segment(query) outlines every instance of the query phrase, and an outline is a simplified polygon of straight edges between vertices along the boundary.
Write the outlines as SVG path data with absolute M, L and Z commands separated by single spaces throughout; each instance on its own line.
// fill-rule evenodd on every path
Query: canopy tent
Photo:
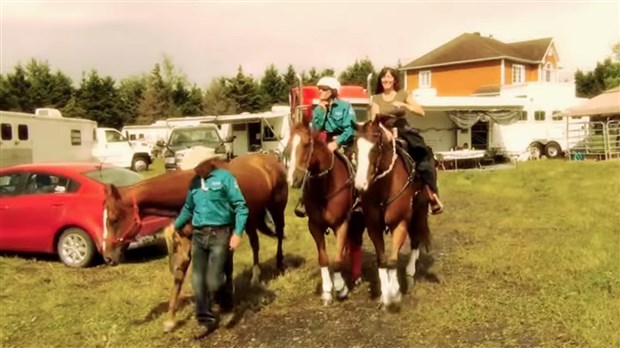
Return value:
M 620 115 L 620 86 L 604 91 L 599 95 L 571 108 L 564 110 L 563 114 L 567 116 L 577 117 L 578 116 L 605 116 Z

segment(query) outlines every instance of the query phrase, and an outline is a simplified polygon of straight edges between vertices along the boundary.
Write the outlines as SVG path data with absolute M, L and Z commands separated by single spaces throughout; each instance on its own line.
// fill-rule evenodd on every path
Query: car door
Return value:
M 23 219 L 22 213 L 16 208 L 16 204 L 22 192 L 27 174 L 18 172 L 7 172 L 0 175 L 0 250 L 14 250 L 18 241 L 18 231 L 21 219 Z
M 61 227 L 66 213 L 67 192 L 71 187 L 71 181 L 64 177 L 44 172 L 32 172 L 28 174 L 25 186 L 20 194 L 14 197 L 12 204 L 13 213 L 22 215 L 15 219 L 12 228 L 13 235 L 11 237 L 17 251 L 47 252 L 52 247 L 54 234 Z

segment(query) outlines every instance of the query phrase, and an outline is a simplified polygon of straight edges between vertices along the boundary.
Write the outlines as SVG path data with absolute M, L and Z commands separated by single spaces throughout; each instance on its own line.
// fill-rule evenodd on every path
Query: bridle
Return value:
M 126 230 L 113 240 L 112 244 L 116 245 L 117 244 L 121 243 L 126 240 L 132 238 L 133 235 L 141 229 L 142 225 L 142 221 L 139 214 L 139 209 L 135 195 L 136 194 L 131 194 L 133 213 L 132 219 L 132 223 Z
M 296 169 L 304 172 L 301 186 L 302 190 L 306 187 L 306 182 L 311 179 L 316 179 L 324 177 L 330 173 L 334 169 L 335 159 L 336 155 L 330 151 L 330 164 L 328 168 L 318 173 L 313 174 L 309 168 L 312 157 L 314 153 L 315 147 L 315 143 L 311 134 L 310 137 L 310 151 L 306 162 L 304 167 L 300 166 L 295 162 Z M 352 184 L 354 180 L 354 176 L 350 174 L 346 182 L 339 188 L 326 196 L 325 199 L 328 200 L 347 187 L 347 186 Z
M 374 164 L 374 168 L 373 172 L 375 173 L 371 181 L 374 182 L 384 177 L 390 173 L 393 169 L 395 165 L 397 157 L 396 148 L 396 142 L 395 137 L 392 137 L 391 146 L 392 144 L 392 157 L 391 162 L 388 168 L 384 172 L 379 173 L 379 168 L 383 155 L 383 148 L 384 144 L 383 139 L 381 135 L 381 131 L 387 134 L 387 130 L 384 126 L 380 124 L 380 131 L 374 134 L 379 136 L 379 142 L 377 143 L 379 155 L 376 160 Z

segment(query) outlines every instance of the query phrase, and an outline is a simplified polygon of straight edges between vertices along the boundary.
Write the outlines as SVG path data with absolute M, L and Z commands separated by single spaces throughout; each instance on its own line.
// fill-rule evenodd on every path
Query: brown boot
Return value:
M 426 186 L 427 194 L 429 195 L 430 201 L 429 213 L 433 215 L 437 215 L 442 213 L 444 209 L 443 203 L 441 201 L 436 193 L 432 192 L 428 186 Z

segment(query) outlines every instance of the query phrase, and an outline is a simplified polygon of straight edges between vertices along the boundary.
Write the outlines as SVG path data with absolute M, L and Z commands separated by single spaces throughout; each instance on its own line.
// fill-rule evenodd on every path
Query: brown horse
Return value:
M 292 128 L 289 142 L 290 154 L 288 173 L 288 181 L 292 188 L 302 188 L 302 201 L 305 205 L 308 218 L 308 228 L 315 242 L 318 252 L 318 262 L 321 268 L 322 282 L 322 299 L 327 306 L 332 300 L 332 289 L 336 294 L 337 299 L 344 299 L 347 295 L 349 290 L 341 274 L 344 255 L 347 242 L 351 259 L 351 284 L 357 283 L 361 276 L 361 254 L 362 234 L 364 229 L 363 220 L 360 213 L 353 213 L 352 208 L 354 201 L 353 170 L 344 156 L 330 151 L 325 143 L 320 137 L 320 132 L 311 130 L 307 120 L 303 118 L 303 122 L 295 124 Z M 326 250 L 325 235 L 328 228 L 335 232 L 337 246 L 332 279 L 329 270 L 329 258 Z M 352 214 L 360 215 L 352 218 Z
M 415 273 L 415 264 L 419 255 L 419 248 L 422 243 L 428 248 L 430 233 L 427 217 L 429 196 L 428 190 L 423 190 L 425 186 L 413 173 L 410 169 L 413 164 L 408 155 L 397 147 L 395 136 L 381 122 L 388 124 L 395 119 L 391 116 L 378 114 L 374 120 L 356 126 L 356 136 L 357 168 L 355 178 L 355 187 L 360 190 L 365 220 L 369 235 L 375 247 L 381 290 L 381 302 L 385 308 L 393 304 L 398 305 L 401 299 L 400 286 L 398 282 L 396 269 L 398 254 L 409 233 L 412 251 L 406 270 L 409 285 L 413 283 L 413 277 Z M 387 228 L 392 234 L 392 246 L 389 258 L 386 257 L 383 233 Z
M 257 231 L 278 239 L 276 261 L 278 269 L 282 270 L 283 264 L 282 242 L 284 237 L 285 210 L 288 199 L 288 188 L 285 169 L 275 156 L 266 154 L 250 154 L 237 157 L 229 162 L 218 159 L 210 159 L 199 164 L 195 170 L 179 170 L 146 180 L 131 186 L 120 188 L 111 185 L 108 190 L 105 206 L 104 242 L 103 255 L 107 263 L 113 265 L 119 262 L 124 242 L 134 238 L 140 227 L 141 218 L 146 215 L 176 216 L 184 204 L 188 188 L 197 168 L 203 166 L 214 168 L 224 168 L 230 170 L 235 177 L 249 209 L 249 214 L 245 229 L 253 252 L 252 284 L 256 284 L 260 278 L 259 257 L 259 244 Z M 166 231 L 166 240 L 169 248 L 170 266 L 174 281 L 165 327 L 167 332 L 175 326 L 174 318 L 180 291 L 190 262 L 191 240 L 191 223 L 187 223 L 181 231 Z M 275 233 L 265 223 L 266 210 L 270 214 L 275 225 Z

